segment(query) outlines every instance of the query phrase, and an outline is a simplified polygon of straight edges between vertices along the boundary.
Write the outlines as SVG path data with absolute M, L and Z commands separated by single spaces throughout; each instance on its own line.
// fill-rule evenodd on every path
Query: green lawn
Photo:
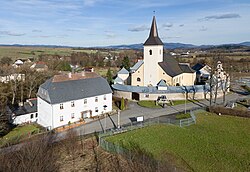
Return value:
M 139 105 L 143 107 L 154 108 L 163 108 L 159 105 L 157 105 L 156 106 L 155 101 L 151 100 L 141 100 L 143 101 L 139 101 L 138 104 Z M 176 105 L 185 104 L 185 100 L 176 100 L 171 102 L 173 102 L 173 105 Z M 186 103 L 197 102 L 199 101 L 197 100 L 193 100 L 191 101 L 187 100 Z
M 159 105 L 157 105 L 156 106 L 155 101 L 147 100 L 141 100 L 143 101 L 139 101 L 138 104 L 139 105 L 143 107 L 154 108 L 163 108 Z
M 230 171 L 234 172 L 239 171 L 250 171 L 250 118 L 244 118 L 228 116 L 219 116 L 205 112 L 203 114 L 197 114 L 197 124 L 188 127 L 182 128 L 172 125 L 156 125 L 149 127 L 132 131 L 107 138 L 108 141 L 119 143 L 122 139 L 125 146 L 129 142 L 133 142 L 138 144 L 153 154 L 156 158 L 160 159 L 165 154 L 169 154 L 176 158 L 176 163 L 178 166 L 182 166 L 181 159 L 185 161 L 195 171 Z
M 30 132 L 30 134 L 34 134 L 34 132 L 38 132 L 39 128 L 36 125 L 32 124 L 27 124 L 29 125 L 19 126 L 18 126 L 11 131 L 6 135 L 4 137 L 0 138 L 0 146 L 9 142 L 14 142 L 18 140 L 23 138 L 27 138 L 29 134 Z

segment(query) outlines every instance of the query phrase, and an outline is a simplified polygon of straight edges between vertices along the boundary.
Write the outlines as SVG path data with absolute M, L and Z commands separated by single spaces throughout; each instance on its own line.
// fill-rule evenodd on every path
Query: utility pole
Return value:
M 107 113 L 105 113 L 105 124 L 104 133 L 106 133 L 106 132 L 107 120 L 106 122 Z
M 117 113 L 118 117 L 118 121 L 117 126 L 119 130 L 120 127 L 120 110 L 118 108 Z
M 187 92 L 185 90 L 185 115 L 186 113 L 186 102 L 187 96 Z

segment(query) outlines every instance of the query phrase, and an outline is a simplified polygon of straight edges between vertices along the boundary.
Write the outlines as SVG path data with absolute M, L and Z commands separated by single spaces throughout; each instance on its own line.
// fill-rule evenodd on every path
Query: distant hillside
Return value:
M 234 48 L 232 47 L 238 48 L 236 47 L 250 46 L 250 42 L 241 42 L 243 43 L 234 44 L 230 44 L 212 45 L 197 45 L 181 43 L 164 43 L 164 48 L 166 49 L 170 49 L 187 48 L 214 48 L 219 47 L 217 48 L 226 47 Z M 126 45 L 122 45 L 106 46 L 102 48 L 120 49 L 143 49 L 143 45 L 142 43 L 140 44 L 134 44 Z
M 164 48 L 169 49 L 184 48 L 194 48 L 198 46 L 196 46 L 191 44 L 177 43 L 164 43 Z M 102 47 L 104 48 L 119 49 L 143 49 L 143 44 L 141 43 L 142 44 L 138 44 L 122 45 L 117 45 Z
M 0 44 L 0 46 L 6 46 L 25 47 L 39 47 L 58 48 L 98 48 L 117 49 L 143 49 L 143 44 L 141 43 L 139 44 L 120 45 L 101 46 L 91 47 L 75 47 L 69 46 L 51 45 L 30 45 L 14 44 L 10 45 L 6 44 Z M 217 48 L 226 47 L 235 47 L 250 46 L 250 42 L 241 42 L 243 43 L 234 44 L 230 44 L 212 45 L 197 45 L 181 43 L 164 43 L 164 48 L 166 49 L 170 49 L 187 48 L 214 48 L 219 47 Z
M 250 46 L 250 42 L 243 42 L 238 45 L 249 46 Z

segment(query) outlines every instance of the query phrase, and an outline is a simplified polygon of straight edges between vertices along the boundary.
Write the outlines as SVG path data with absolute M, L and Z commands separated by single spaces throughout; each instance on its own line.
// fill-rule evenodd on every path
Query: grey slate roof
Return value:
M 148 39 L 145 41 L 144 45 L 163 45 L 163 43 L 159 37 L 158 36 L 158 32 L 156 22 L 155 16 L 154 15 L 153 19 L 150 32 Z
M 115 83 L 122 82 L 123 83 L 124 82 L 121 78 L 117 76 L 114 81 Z
M 29 101 L 33 104 L 31 105 L 30 103 L 26 102 L 25 101 L 23 106 L 14 107 L 10 107 L 10 108 L 13 114 L 14 112 L 15 116 L 19 116 L 31 113 L 33 113 L 37 112 L 37 99 L 30 99 Z
M 196 71 L 192 69 L 189 65 L 190 64 L 187 64 L 179 63 L 180 68 L 181 68 L 184 73 L 195 73 Z
M 206 65 L 200 64 L 202 63 L 199 63 L 195 64 L 192 68 L 193 70 L 198 71 L 204 67 Z
M 192 70 L 189 66 L 190 65 L 184 64 L 182 64 L 178 63 L 178 62 L 174 57 L 164 54 L 164 58 L 163 62 L 160 62 L 158 63 L 160 66 L 165 72 L 167 74 L 172 77 L 174 77 L 180 74 L 185 73 L 194 73 L 196 72 Z
M 117 73 L 120 74 L 129 74 L 129 73 L 124 67 Z
M 184 72 L 182 70 L 179 65 L 179 64 L 176 59 L 175 60 L 172 56 L 168 56 L 164 55 L 164 59 L 163 62 L 160 62 L 158 63 L 160 66 L 166 73 L 167 74 L 172 77 L 176 76 Z
M 42 99 L 51 104 L 56 104 L 65 102 L 70 101 L 91 97 L 105 94 L 112 93 L 112 91 L 107 81 L 103 78 L 99 76 L 99 77 L 81 79 L 64 81 L 58 82 L 53 82 L 53 78 L 52 78 L 48 80 L 39 87 L 38 93 L 37 95 Z
M 145 61 L 141 60 L 137 62 L 134 66 L 129 69 L 132 71 L 137 71 L 144 62 Z
M 156 85 L 162 87 L 166 87 L 167 85 L 163 79 L 161 79 L 159 83 Z

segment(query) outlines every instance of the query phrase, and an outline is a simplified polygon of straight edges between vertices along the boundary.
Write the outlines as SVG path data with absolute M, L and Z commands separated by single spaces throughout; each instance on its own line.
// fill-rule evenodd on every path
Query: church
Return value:
M 159 37 L 156 23 L 156 19 L 154 15 L 149 36 L 143 45 L 143 53 L 144 55 L 143 60 L 139 60 L 130 70 L 130 76 L 131 77 L 127 78 L 132 80 L 130 82 L 132 86 L 156 86 L 161 83 L 161 84 L 165 84 L 169 86 L 190 86 L 194 84 L 196 77 L 196 72 L 186 63 L 179 63 L 175 58 L 170 55 L 164 53 L 164 45 Z M 123 78 L 117 78 L 120 82 L 124 77 Z M 119 71 L 117 76 L 119 77 Z M 124 74 L 124 69 L 122 69 L 123 72 Z
M 169 100 L 182 100 L 187 98 L 187 96 L 191 98 L 202 99 L 206 96 L 204 93 L 208 92 L 208 86 L 202 85 L 195 85 L 196 75 L 196 71 L 192 69 L 188 63 L 180 63 L 172 56 L 164 52 L 164 45 L 159 36 L 157 28 L 156 19 L 154 15 L 149 35 L 147 39 L 143 45 L 143 60 L 139 60 L 128 72 L 124 67 L 119 71 L 113 85 L 112 84 L 113 92 L 114 97 L 121 97 L 134 100 L 156 100 L 160 97 L 165 97 Z

